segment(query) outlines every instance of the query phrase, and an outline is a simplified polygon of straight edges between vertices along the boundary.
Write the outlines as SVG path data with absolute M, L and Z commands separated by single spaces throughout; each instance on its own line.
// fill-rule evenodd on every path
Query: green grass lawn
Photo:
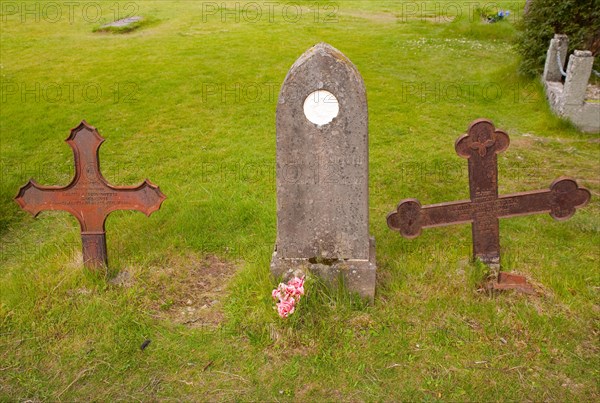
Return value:
M 423 2 L 382 1 L 296 2 L 269 6 L 259 2 L 260 16 L 240 2 L 239 13 L 219 14 L 213 2 L 171 1 L 99 2 L 101 11 L 84 2 L 74 5 L 2 1 L 0 35 L 0 155 L 1 159 L 0 208 L 0 401 L 162 400 L 367 401 L 381 400 L 458 401 L 596 401 L 600 398 L 599 380 L 600 143 L 597 135 L 582 134 L 550 113 L 540 83 L 517 77 L 518 56 L 511 44 L 524 1 L 500 1 L 496 4 L 514 12 L 508 21 L 485 25 L 468 7 L 472 2 Z M 372 307 L 311 278 L 298 311 L 288 320 L 278 319 L 269 293 L 277 283 L 268 273 L 276 231 L 275 164 L 275 112 L 277 93 L 290 66 L 307 48 L 324 40 L 348 55 L 364 77 L 368 95 L 370 128 L 370 228 L 377 241 L 378 291 Z M 387 228 L 385 218 L 401 199 L 415 197 L 425 204 L 469 198 L 466 161 L 454 154 L 454 142 L 475 118 L 487 117 L 511 136 L 511 147 L 499 157 L 500 194 L 547 188 L 560 175 L 570 175 L 592 191 L 592 202 L 567 222 L 554 222 L 548 214 L 501 220 L 501 240 L 504 270 L 524 273 L 537 285 L 537 297 L 511 293 L 492 296 L 477 291 L 486 269 L 471 261 L 471 233 L 468 224 L 427 230 L 418 239 L 406 240 Z M 114 185 L 134 185 L 149 177 L 169 198 L 150 218 L 136 212 L 114 212 L 106 222 L 110 272 L 97 276 L 81 268 L 79 225 L 65 212 L 43 212 L 36 220 L 19 209 L 13 198 L 30 177 L 45 185 L 67 185 L 73 174 L 72 152 L 63 139 L 84 118 L 107 139 L 100 151 L 102 173 Z M 146 16 L 150 22 L 127 34 L 94 32 L 104 21 L 132 14 Z M 26 4 L 30 14 L 17 10 Z

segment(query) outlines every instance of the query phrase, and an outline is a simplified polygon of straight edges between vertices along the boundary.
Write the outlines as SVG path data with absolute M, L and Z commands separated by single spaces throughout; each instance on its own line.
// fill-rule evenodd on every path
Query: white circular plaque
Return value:
M 329 123 L 339 114 L 339 106 L 337 98 L 331 93 L 325 90 L 319 90 L 311 93 L 304 101 L 304 113 L 307 119 L 314 124 L 321 126 Z

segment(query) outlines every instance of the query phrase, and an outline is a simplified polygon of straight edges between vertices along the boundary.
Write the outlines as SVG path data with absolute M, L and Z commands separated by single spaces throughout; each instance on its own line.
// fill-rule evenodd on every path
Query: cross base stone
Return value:
M 362 298 L 367 299 L 372 302 L 374 300 L 376 277 L 375 240 L 371 236 L 369 244 L 369 260 L 355 259 L 336 259 L 329 261 L 318 262 L 314 259 L 302 258 L 284 258 L 278 255 L 277 246 L 272 256 L 270 268 L 273 275 L 277 278 L 282 278 L 285 282 L 295 276 L 301 276 L 309 272 L 316 275 L 328 284 L 333 285 L 337 284 L 340 277 L 349 291 L 358 293 Z
M 527 277 L 515 273 L 499 272 L 496 277 L 490 280 L 487 285 L 488 290 L 499 291 L 513 290 L 522 293 L 531 295 L 535 295 L 536 292 L 532 284 L 528 282 Z

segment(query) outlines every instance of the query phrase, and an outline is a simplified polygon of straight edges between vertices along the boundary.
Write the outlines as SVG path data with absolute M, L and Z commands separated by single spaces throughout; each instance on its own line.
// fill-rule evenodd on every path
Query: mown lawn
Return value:
M 524 1 L 500 1 L 495 3 L 514 12 L 508 21 L 486 25 L 473 12 L 471 2 L 420 2 L 380 1 L 259 3 L 260 17 L 243 1 L 236 12 L 221 15 L 214 2 L 168 1 L 105 2 L 76 4 L 2 1 L 0 37 L 0 151 L 1 163 L 0 204 L 0 400 L 231 400 L 300 401 L 375 400 L 466 401 L 498 400 L 598 401 L 599 379 L 600 142 L 597 135 L 582 134 L 550 113 L 539 83 L 516 76 L 518 57 L 511 44 Z M 373 306 L 311 280 L 300 308 L 289 320 L 278 319 L 269 293 L 276 284 L 268 269 L 276 231 L 275 180 L 275 111 L 277 94 L 288 69 L 307 48 L 323 40 L 347 54 L 363 75 L 368 93 L 370 129 L 370 226 L 377 243 L 378 291 Z M 409 242 L 387 228 L 384 218 L 402 198 L 417 197 L 425 204 L 469 198 L 466 162 L 455 154 L 453 142 L 478 117 L 487 117 L 511 136 L 511 147 L 499 157 L 500 194 L 545 188 L 560 175 L 570 175 L 592 191 L 592 202 L 567 222 L 554 222 L 547 214 L 500 221 L 504 270 L 524 273 L 537 285 L 537 296 L 508 293 L 493 296 L 477 291 L 486 269 L 470 261 L 471 233 L 468 224 L 428 230 Z M 148 177 L 169 197 L 150 219 L 137 212 L 114 212 L 106 222 L 110 272 L 97 276 L 81 268 L 79 224 L 64 212 L 43 212 L 36 220 L 22 211 L 12 199 L 30 177 L 43 184 L 67 185 L 73 174 L 72 151 L 62 140 L 84 118 L 107 139 L 100 151 L 102 173 L 114 185 L 133 185 Z M 127 34 L 93 32 L 116 14 L 123 18 L 133 13 L 150 19 L 136 30 Z

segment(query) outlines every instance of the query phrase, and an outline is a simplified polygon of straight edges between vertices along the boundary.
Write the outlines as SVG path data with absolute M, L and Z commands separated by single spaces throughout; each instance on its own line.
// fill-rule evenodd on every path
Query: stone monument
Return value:
M 376 272 L 374 239 L 369 236 L 368 175 L 368 115 L 365 86 L 361 76 L 355 66 L 340 51 L 325 43 L 320 43 L 306 51 L 293 65 L 286 76 L 279 95 L 276 116 L 277 170 L 277 238 L 271 264 L 271 271 L 275 276 L 287 278 L 310 270 L 332 284 L 342 278 L 349 290 L 371 300 L 374 296 Z
M 557 34 L 551 41 L 547 53 L 542 80 L 551 109 L 557 115 L 568 119 L 582 131 L 592 133 L 600 133 L 600 103 L 588 98 L 587 89 L 593 69 L 594 59 L 592 52 L 576 50 L 568 59 L 566 71 L 562 70 L 567 58 L 569 40 L 567 36 Z

